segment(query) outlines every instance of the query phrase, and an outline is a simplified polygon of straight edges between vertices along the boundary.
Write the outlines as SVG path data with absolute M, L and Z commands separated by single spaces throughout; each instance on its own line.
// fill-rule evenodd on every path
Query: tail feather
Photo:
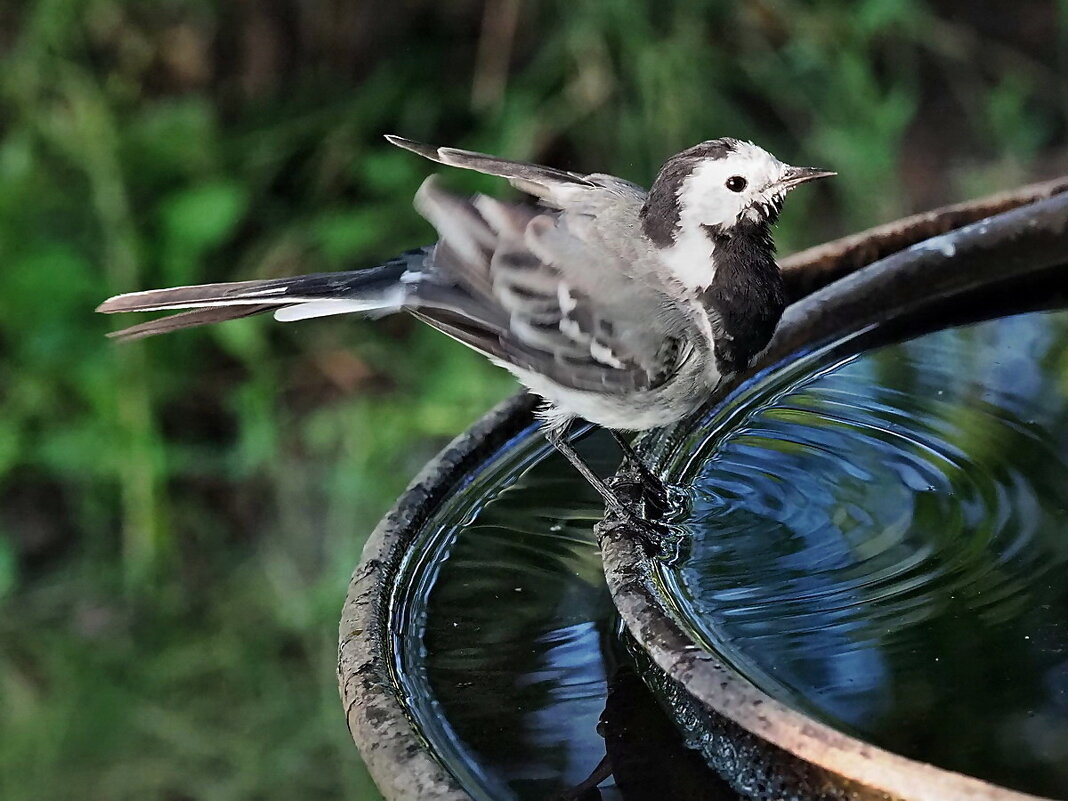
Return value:
M 284 282 L 266 280 L 186 286 L 126 293 L 107 299 L 97 307 L 96 311 L 102 313 L 137 312 L 203 308 L 207 306 L 256 305 L 272 306 L 285 301 L 284 297 L 292 283 L 301 279 L 285 279 Z
M 400 308 L 406 296 L 405 272 L 421 267 L 428 249 L 418 249 L 403 254 L 375 268 L 335 273 L 323 273 L 284 278 L 178 287 L 129 293 L 109 298 L 96 309 L 103 313 L 191 310 L 114 332 L 111 336 L 123 340 L 130 340 L 177 330 L 249 316 L 273 310 L 277 319 L 287 321 L 351 312 L 392 311 Z
M 212 307 L 187 311 L 128 327 L 108 334 L 109 337 L 121 341 L 131 341 L 174 331 L 236 319 L 254 315 L 267 311 L 274 307 L 263 305 L 259 306 L 244 305 L 235 306 Z
M 405 297 L 405 290 L 403 286 L 397 286 L 394 290 L 382 295 L 360 299 L 329 299 L 313 300 L 286 306 L 277 307 L 274 313 L 275 319 L 282 322 L 290 322 L 319 317 L 353 313 L 383 313 L 398 310 L 403 304 Z

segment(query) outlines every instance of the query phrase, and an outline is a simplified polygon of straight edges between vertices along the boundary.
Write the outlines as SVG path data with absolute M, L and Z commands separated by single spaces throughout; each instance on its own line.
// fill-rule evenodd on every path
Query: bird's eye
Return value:
M 728 178 L 726 182 L 726 188 L 733 192 L 741 192 L 747 187 L 747 181 L 744 177 L 735 175 Z

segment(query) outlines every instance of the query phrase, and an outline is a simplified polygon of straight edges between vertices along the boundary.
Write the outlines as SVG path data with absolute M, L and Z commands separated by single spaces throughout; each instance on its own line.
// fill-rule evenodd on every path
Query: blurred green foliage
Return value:
M 450 341 L 407 321 L 326 320 L 286 328 L 259 318 L 118 348 L 103 338 L 112 322 L 91 312 L 104 296 L 139 288 L 370 265 L 432 236 L 410 207 L 410 196 L 431 166 L 382 142 L 385 131 L 648 182 L 665 156 L 702 139 L 729 134 L 757 140 L 788 161 L 832 167 L 842 174 L 834 183 L 792 197 L 778 239 L 787 250 L 923 207 L 1053 173 L 1064 166 L 1068 49 L 1062 2 L 987 3 L 882 0 L 524 3 L 520 0 L 224 4 L 203 0 L 38 0 L 0 9 L 0 693 L 0 799 L 163 799 L 374 798 L 349 741 L 333 682 L 336 623 L 346 583 L 368 532 L 415 472 L 441 445 L 514 388 L 509 378 Z M 502 192 L 498 183 L 477 176 L 449 175 L 454 187 Z

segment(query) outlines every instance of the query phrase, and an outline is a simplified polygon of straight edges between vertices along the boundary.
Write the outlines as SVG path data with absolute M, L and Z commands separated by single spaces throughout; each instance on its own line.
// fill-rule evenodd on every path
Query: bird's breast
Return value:
M 716 268 L 715 254 L 716 246 L 709 238 L 698 231 L 684 230 L 678 232 L 675 242 L 670 246 L 659 249 L 659 257 L 661 262 L 667 269 L 668 274 L 684 289 L 691 292 L 697 292 L 707 287 L 713 282 Z

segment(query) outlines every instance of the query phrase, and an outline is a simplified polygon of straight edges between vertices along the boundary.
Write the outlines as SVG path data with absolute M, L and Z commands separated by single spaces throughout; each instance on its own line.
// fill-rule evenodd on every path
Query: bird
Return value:
M 547 438 L 600 493 L 613 513 L 634 522 L 635 515 L 571 447 L 567 433 L 577 418 L 608 429 L 629 457 L 636 458 L 623 434 L 667 426 L 695 412 L 721 381 L 745 369 L 770 340 L 786 306 L 785 286 L 776 259 L 772 232 L 788 192 L 806 182 L 837 174 L 825 169 L 789 166 L 752 142 L 726 137 L 701 142 L 666 159 L 649 189 L 605 173 L 581 173 L 388 135 L 392 144 L 437 163 L 503 178 L 531 199 L 523 203 L 486 196 L 462 197 L 444 190 L 437 176 L 428 176 L 414 196 L 414 207 L 438 231 L 437 243 L 409 250 L 375 267 L 348 271 L 132 292 L 108 298 L 96 310 L 103 313 L 161 311 L 180 312 L 113 332 L 113 338 L 129 340 L 267 312 L 284 322 L 349 313 L 378 316 L 404 311 L 478 352 L 510 372 L 542 401 L 538 414 Z

